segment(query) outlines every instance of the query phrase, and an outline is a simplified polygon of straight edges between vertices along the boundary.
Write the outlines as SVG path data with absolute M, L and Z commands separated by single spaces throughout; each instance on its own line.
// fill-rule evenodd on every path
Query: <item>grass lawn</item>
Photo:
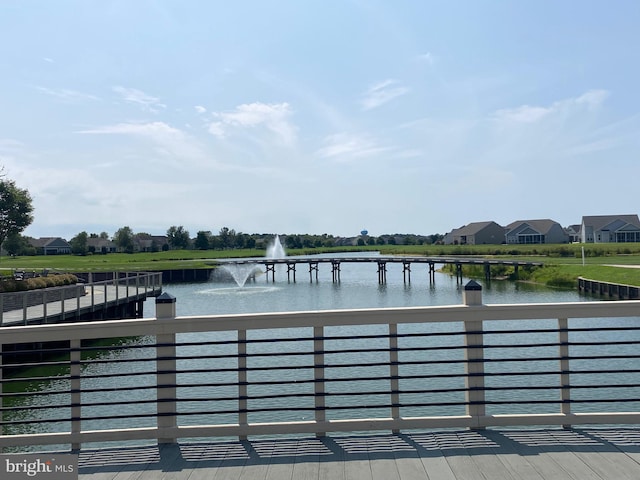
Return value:
M 546 266 L 535 272 L 529 280 L 546 284 L 553 278 L 576 279 L 580 276 L 596 280 L 640 286 L 640 268 L 622 268 L 614 265 L 640 266 L 640 244 L 601 244 L 575 245 L 490 245 L 468 246 L 422 245 L 397 245 L 346 247 L 288 250 L 290 256 L 303 254 L 372 251 L 379 251 L 385 255 L 405 255 L 478 257 L 496 259 L 509 259 L 542 262 Z M 0 257 L 0 271 L 8 274 L 17 269 L 32 271 L 47 269 L 68 272 L 113 271 L 153 271 L 210 268 L 217 258 L 264 257 L 266 253 L 262 250 L 243 249 L 239 250 L 176 250 L 164 252 L 148 253 L 93 255 L 80 256 L 70 255 L 11 257 Z M 583 266 L 582 247 L 584 247 L 585 257 Z

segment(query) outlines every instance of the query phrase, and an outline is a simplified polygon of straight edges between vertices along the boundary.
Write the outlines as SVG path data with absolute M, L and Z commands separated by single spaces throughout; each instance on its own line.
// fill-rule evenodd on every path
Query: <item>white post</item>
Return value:
M 248 407 L 248 386 L 247 381 L 248 377 L 247 372 L 247 330 L 237 330 L 238 340 L 238 358 L 237 356 L 238 368 L 238 422 L 240 426 L 244 426 L 248 425 L 248 415 L 247 411 Z M 247 435 L 243 435 L 238 439 L 243 440 L 247 440 Z
M 466 367 L 465 386 L 466 388 L 465 399 L 467 403 L 467 415 L 470 415 L 478 425 L 477 428 L 484 428 L 479 425 L 480 418 L 485 416 L 486 411 L 485 406 L 484 362 L 483 339 L 483 324 L 482 320 L 465 321 L 465 353 Z M 464 286 L 463 297 L 464 304 L 471 307 L 482 306 L 482 286 L 473 280 L 471 280 Z
M 177 391 L 176 380 L 176 333 L 169 333 L 156 335 L 157 375 L 157 410 L 158 444 L 171 444 L 176 443 L 177 439 L 175 435 L 162 433 L 162 430 L 173 429 L 177 428 L 177 414 L 176 395 Z M 166 292 L 156 298 L 156 319 L 170 319 L 176 317 L 176 298 Z
M 570 374 L 569 371 L 570 367 L 569 362 L 569 348 L 568 319 L 564 318 L 558 319 L 559 327 L 559 347 L 560 369 L 561 401 L 561 413 L 568 416 L 571 412 L 571 406 L 570 402 L 571 396 Z M 571 426 L 565 423 L 562 428 L 570 428 Z
M 79 434 L 82 429 L 81 382 L 81 339 L 74 339 L 70 341 L 70 369 L 71 407 L 71 433 Z M 80 450 L 80 443 L 72 443 L 71 448 L 75 451 Z
M 398 335 L 398 331 L 397 324 L 389 324 L 389 347 L 390 351 L 389 355 L 390 363 L 390 369 L 391 409 L 391 415 L 392 419 L 397 420 L 400 418 L 400 403 L 399 388 Z M 393 430 L 392 433 L 396 434 L 400 433 L 399 430 Z
M 326 405 L 325 398 L 325 374 L 324 363 L 325 359 L 324 350 L 324 329 L 322 326 L 314 327 L 314 383 L 315 405 L 315 419 L 316 423 L 324 423 L 326 420 L 326 414 L 325 409 Z M 323 437 L 327 434 L 323 432 L 317 432 L 316 437 Z

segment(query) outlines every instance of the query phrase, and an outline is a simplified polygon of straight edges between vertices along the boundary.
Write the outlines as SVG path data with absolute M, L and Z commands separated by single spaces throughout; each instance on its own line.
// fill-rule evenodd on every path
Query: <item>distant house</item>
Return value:
M 506 227 L 506 242 L 509 244 L 549 244 L 566 243 L 570 240 L 568 235 L 559 223 L 549 219 L 539 219 L 535 220 L 523 220 L 514 222 Z
M 88 237 L 87 240 L 87 248 L 89 252 L 99 254 L 115 253 L 117 251 L 117 247 L 115 243 L 109 239 L 97 237 Z
M 42 237 L 37 239 L 33 238 L 29 238 L 29 242 L 36 250 L 37 254 L 42 255 L 49 255 L 70 254 L 72 250 L 71 245 L 65 240 L 59 237 Z
M 141 252 L 155 252 L 162 251 L 168 249 L 168 238 L 165 236 L 151 235 L 143 233 L 139 233 L 134 236 L 134 251 Z
M 581 241 L 584 243 L 615 243 L 640 242 L 640 222 L 637 214 L 630 214 L 626 215 L 613 215 L 583 216 L 581 230 Z
M 444 244 L 467 245 L 494 244 L 501 244 L 505 242 L 505 228 L 493 221 L 486 221 L 484 222 L 474 222 L 454 230 L 445 235 Z
M 579 224 L 575 224 L 569 226 L 565 228 L 565 231 L 569 237 L 569 241 L 572 243 L 579 242 L 581 241 L 581 225 Z

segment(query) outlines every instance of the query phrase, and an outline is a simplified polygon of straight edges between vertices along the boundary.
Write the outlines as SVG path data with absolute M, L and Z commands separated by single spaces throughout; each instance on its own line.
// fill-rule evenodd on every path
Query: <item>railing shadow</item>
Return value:
M 79 466 L 81 475 L 101 472 L 154 471 L 168 472 L 189 469 L 200 469 L 300 463 L 305 462 L 345 462 L 361 460 L 371 460 L 515 454 L 522 456 L 534 456 L 552 452 L 598 453 L 615 452 L 626 454 L 640 454 L 640 428 L 595 429 L 544 429 L 443 431 L 337 437 L 279 439 L 201 443 L 172 444 L 108 449 L 84 450 L 80 453 Z

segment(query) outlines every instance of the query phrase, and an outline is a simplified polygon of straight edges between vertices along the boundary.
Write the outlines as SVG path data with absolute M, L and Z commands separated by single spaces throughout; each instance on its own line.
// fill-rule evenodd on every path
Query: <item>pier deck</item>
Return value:
M 44 323 L 54 323 L 93 316 L 107 318 L 109 310 L 121 306 L 133 305 L 139 302 L 143 302 L 146 298 L 159 295 L 162 291 L 161 274 L 156 273 L 124 278 L 124 284 L 117 284 L 117 282 L 107 281 L 85 284 L 84 289 L 84 295 L 79 295 L 74 298 L 37 302 L 37 304 L 5 310 L 0 308 L 0 326 L 11 326 Z M 38 291 L 20 292 L 20 295 L 38 295 Z M 133 283 L 127 285 L 128 281 Z M 19 301 L 18 306 L 23 302 Z
M 413 480 L 424 479 L 447 480 L 488 479 L 494 480 L 517 479 L 555 480 L 559 479 L 628 480 L 640 478 L 640 429 L 615 429 L 583 430 L 516 430 L 446 431 L 421 433 L 244 441 L 143 446 L 118 449 L 82 451 L 80 455 L 80 480 L 136 479 L 206 479 L 277 480 L 288 479 L 375 480 Z
M 377 264 L 378 282 L 383 285 L 387 280 L 387 264 L 401 264 L 404 282 L 410 282 L 412 264 L 427 266 L 429 278 L 433 281 L 436 265 L 455 265 L 455 276 L 462 282 L 462 267 L 466 265 L 483 267 L 486 279 L 491 279 L 491 267 L 502 266 L 511 266 L 514 270 L 517 279 L 519 267 L 526 267 L 543 266 L 541 262 L 499 259 L 489 259 L 481 257 L 466 258 L 460 257 L 441 257 L 378 255 L 343 255 L 339 256 L 299 256 L 276 258 L 255 258 L 221 259 L 215 260 L 219 265 L 226 266 L 259 265 L 264 266 L 267 280 L 271 277 L 271 281 L 275 282 L 275 265 L 287 265 L 287 280 L 296 282 L 296 266 L 306 264 L 308 267 L 310 281 L 318 280 L 318 264 L 330 264 L 333 282 L 339 282 L 342 263 L 368 263 Z

